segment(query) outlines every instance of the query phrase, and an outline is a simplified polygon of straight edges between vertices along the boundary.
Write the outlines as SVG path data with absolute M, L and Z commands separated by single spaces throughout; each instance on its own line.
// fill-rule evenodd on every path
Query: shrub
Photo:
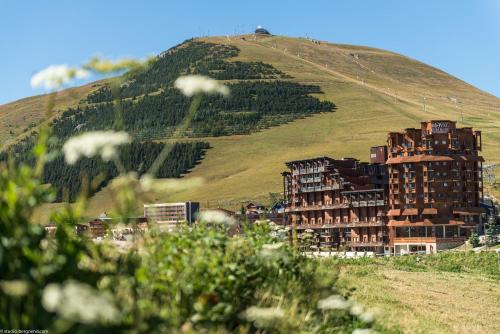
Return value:
M 475 248 L 479 246 L 480 242 L 480 241 L 479 237 L 477 233 L 473 232 L 470 236 L 468 241 L 471 245 L 471 246 Z

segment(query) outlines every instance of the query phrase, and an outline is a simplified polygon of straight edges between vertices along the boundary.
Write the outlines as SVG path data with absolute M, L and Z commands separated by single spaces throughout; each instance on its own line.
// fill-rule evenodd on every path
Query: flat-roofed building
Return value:
M 177 225 L 180 222 L 186 222 L 189 224 L 195 223 L 196 216 L 200 208 L 199 202 L 190 202 L 166 203 L 148 204 L 144 204 L 144 216 L 150 221 L 171 226 Z

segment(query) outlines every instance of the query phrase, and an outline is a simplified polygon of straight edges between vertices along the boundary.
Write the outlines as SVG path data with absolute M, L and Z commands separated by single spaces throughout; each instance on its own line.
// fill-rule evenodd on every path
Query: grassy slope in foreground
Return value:
M 220 205 L 238 208 L 243 200 L 267 200 L 267 193 L 281 191 L 281 175 L 285 161 L 320 155 L 336 157 L 349 156 L 367 160 L 369 147 L 386 143 L 387 132 L 418 126 L 420 121 L 431 119 L 450 119 L 458 121 L 458 126 L 470 126 L 483 131 L 483 154 L 488 161 L 500 163 L 500 100 L 439 70 L 397 54 L 372 48 L 324 43 L 317 45 L 303 39 L 283 37 L 260 37 L 255 41 L 248 37 L 244 40 L 240 38 L 208 38 L 204 40 L 216 43 L 230 43 L 242 50 L 237 59 L 244 61 L 263 61 L 292 76 L 299 82 L 319 85 L 325 93 L 319 98 L 331 100 L 337 105 L 337 112 L 321 114 L 249 135 L 201 139 L 208 141 L 212 146 L 205 158 L 187 177 L 202 176 L 207 183 L 202 187 L 168 196 L 158 197 L 157 201 L 178 200 L 197 200 L 212 206 Z M 89 215 L 99 214 L 111 205 L 106 189 L 92 199 Z M 426 111 L 421 107 L 424 95 L 426 99 Z M 462 111 L 465 121 L 460 121 Z
M 496 254 L 458 252 L 453 254 L 445 253 L 423 257 L 432 257 L 436 260 L 428 266 L 421 266 L 417 263 L 416 267 L 401 265 L 410 257 L 372 260 L 368 259 L 355 260 L 347 264 L 341 264 L 340 286 L 347 291 L 351 290 L 353 299 L 372 309 L 378 322 L 386 328 L 396 328 L 405 333 L 497 333 L 500 323 L 497 315 L 499 311 L 498 301 L 500 297 L 500 289 L 496 267 Z M 444 271 L 452 269 L 457 272 Z M 490 260 L 485 260 L 487 254 Z M 462 259 L 465 263 L 460 265 Z

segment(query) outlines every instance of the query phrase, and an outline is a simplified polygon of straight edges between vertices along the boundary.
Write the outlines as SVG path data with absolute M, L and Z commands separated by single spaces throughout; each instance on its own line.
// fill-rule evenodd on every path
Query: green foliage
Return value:
M 298 118 L 321 112 L 333 111 L 335 107 L 333 103 L 326 101 L 320 101 L 308 94 L 321 94 L 318 86 L 297 84 L 292 82 L 278 81 L 267 82 L 261 81 L 243 81 L 235 84 L 230 84 L 231 96 L 227 99 L 217 95 L 209 96 L 204 98 L 188 131 L 184 135 L 193 137 L 206 136 L 217 136 L 237 134 L 247 134 L 258 130 L 288 122 Z M 171 87 L 166 87 L 158 94 L 145 96 L 121 101 L 124 129 L 140 140 L 164 138 L 170 136 L 186 114 L 190 101 L 177 90 Z M 113 127 L 115 120 L 115 113 L 114 104 L 110 102 L 68 109 L 57 119 L 53 121 L 52 126 L 56 135 L 62 138 L 66 137 L 75 132 L 108 129 Z
M 356 265 L 361 267 L 373 265 L 389 266 L 395 269 L 407 271 L 435 271 L 478 274 L 500 279 L 500 269 L 497 262 L 498 260 L 496 253 L 486 251 L 477 253 L 472 251 L 465 252 L 463 251 L 449 251 L 435 254 L 419 255 L 405 255 L 393 257 L 388 257 L 374 258 L 366 257 L 354 259 L 344 259 L 338 258 L 325 260 L 338 265 L 347 265 L 351 266 Z
M 52 184 L 57 190 L 56 201 L 74 201 L 83 190 L 87 191 L 87 195 L 92 195 L 107 185 L 109 181 L 118 176 L 119 172 L 114 164 L 110 162 L 106 163 L 97 158 L 84 158 L 80 160 L 74 165 L 70 166 L 65 163 L 63 156 L 59 156 L 45 165 L 44 182 Z M 209 144 L 205 142 L 190 142 L 188 143 L 175 143 L 167 158 L 160 168 L 158 172 L 157 176 L 161 178 L 175 178 L 186 172 L 197 164 L 202 157 L 205 150 L 209 148 Z M 165 145 L 162 143 L 145 142 L 141 143 L 133 143 L 120 149 L 122 159 L 122 163 L 127 171 L 135 171 L 140 176 L 147 172 L 153 162 Z M 88 180 L 100 180 L 94 183 L 91 188 L 85 190 L 82 186 L 82 178 Z
M 480 240 L 478 234 L 476 232 L 472 232 L 470 236 L 468 242 L 469 240 L 470 245 L 475 248 L 479 246 L 480 242 Z
M 83 158 L 74 165 L 66 164 L 63 156 L 59 154 L 52 157 L 45 166 L 43 176 L 43 182 L 50 184 L 56 189 L 55 201 L 74 201 L 83 190 L 88 195 L 92 195 L 104 187 L 119 174 L 115 165 L 110 162 L 106 163 L 97 158 Z M 187 142 L 183 143 L 175 143 L 168 156 L 159 169 L 157 176 L 163 178 L 170 178 L 179 177 L 195 166 L 202 158 L 205 151 L 209 148 L 209 144 L 205 142 Z M 135 142 L 120 149 L 121 162 L 127 170 L 137 172 L 139 176 L 146 172 L 165 145 L 164 143 L 144 142 Z M 24 164 L 34 166 L 35 162 L 34 156 L 29 151 L 34 143 L 30 140 L 11 148 L 10 154 L 16 159 L 16 163 L 19 167 Z M 52 147 L 52 152 L 58 152 L 60 144 Z M 82 184 L 83 180 L 95 181 L 91 184 Z M 7 159 L 6 153 L 0 159 Z
M 107 268 L 104 253 L 101 248 L 86 240 L 77 238 L 72 228 L 78 216 L 77 211 L 63 210 L 54 217 L 58 229 L 53 238 L 49 238 L 43 227 L 30 221 L 34 209 L 41 204 L 53 200 L 54 193 L 50 188 L 42 186 L 40 181 L 28 166 L 17 168 L 0 165 L 0 232 L 1 236 L 0 249 L 0 268 L 1 272 L 0 289 L 0 327 L 22 329 L 36 328 L 45 329 L 51 328 L 58 332 L 81 332 L 81 325 L 70 322 L 46 310 L 42 303 L 44 289 L 48 284 L 70 280 L 77 280 L 86 286 L 95 288 L 99 279 L 106 274 Z M 87 266 L 83 264 L 89 259 L 100 261 L 98 266 Z M 99 329 L 101 325 L 97 320 L 87 328 Z M 109 322 L 106 326 L 111 332 L 114 326 Z
M 52 217 L 58 228 L 52 238 L 42 227 L 30 221 L 33 209 L 42 203 L 50 200 L 54 193 L 47 187 L 42 187 L 30 168 L 26 166 L 19 169 L 2 166 L 0 170 L 0 185 L 5 191 L 0 194 L 0 231 L 2 235 L 0 246 L 0 267 L 2 274 L 0 289 L 0 326 L 4 328 L 42 328 L 54 333 L 132 332 L 137 333 L 166 332 L 254 332 L 261 330 L 275 332 L 350 333 L 353 329 L 370 327 L 371 321 L 349 313 L 349 303 L 342 309 L 319 309 L 320 301 L 337 292 L 335 288 L 335 276 L 312 260 L 302 256 L 286 244 L 276 243 L 266 225 L 247 226 L 243 235 L 230 237 L 225 226 L 200 224 L 193 226 L 184 226 L 174 232 L 162 233 L 154 229 L 142 237 L 136 236 L 134 243 L 120 249 L 109 243 L 95 244 L 91 241 L 74 233 L 74 227 L 81 219 L 84 202 L 79 202 L 76 207 L 63 209 Z
M 144 71 L 125 74 L 124 82 L 114 97 L 110 87 L 105 86 L 88 96 L 87 101 L 90 105 L 67 110 L 53 125 L 60 137 L 76 131 L 85 131 L 109 128 L 115 123 L 113 99 L 118 99 L 123 109 L 124 128 L 140 140 L 164 138 L 169 136 L 185 115 L 189 100 L 173 87 L 173 83 L 178 76 L 186 74 L 200 74 L 223 80 L 238 80 L 239 82 L 229 84 L 231 96 L 228 100 L 218 96 L 209 96 L 204 99 L 190 128 L 184 135 L 189 136 L 218 136 L 249 133 L 288 122 L 298 118 L 321 112 L 334 111 L 336 105 L 327 101 L 321 101 L 309 95 L 322 93 L 319 86 L 305 85 L 284 81 L 288 76 L 268 64 L 253 62 L 227 61 L 229 58 L 237 56 L 240 50 L 232 46 L 189 41 L 160 55 L 153 64 Z
M 120 99 L 132 98 L 158 91 L 167 87 L 171 87 L 173 83 L 179 76 L 187 74 L 197 74 L 206 75 L 216 79 L 225 80 L 260 79 L 283 79 L 291 77 L 269 65 L 259 62 L 228 62 L 227 59 L 235 57 L 239 54 L 239 49 L 233 46 L 216 44 L 189 40 L 168 50 L 159 55 L 147 70 L 125 74 L 126 81 L 120 88 L 118 94 Z M 88 102 L 92 103 L 109 102 L 114 98 L 111 93 L 109 87 L 105 87 L 88 96 Z

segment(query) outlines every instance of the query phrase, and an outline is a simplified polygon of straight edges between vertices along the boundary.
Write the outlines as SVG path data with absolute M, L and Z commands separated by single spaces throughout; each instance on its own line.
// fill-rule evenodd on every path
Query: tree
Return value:
M 469 238 L 469 242 L 473 248 L 475 248 L 479 246 L 480 241 L 479 237 L 477 233 L 473 232 Z
M 492 246 L 496 244 L 495 236 L 496 232 L 496 220 L 494 216 L 490 216 L 488 220 L 489 227 L 488 228 L 486 232 L 486 245 L 488 246 Z

